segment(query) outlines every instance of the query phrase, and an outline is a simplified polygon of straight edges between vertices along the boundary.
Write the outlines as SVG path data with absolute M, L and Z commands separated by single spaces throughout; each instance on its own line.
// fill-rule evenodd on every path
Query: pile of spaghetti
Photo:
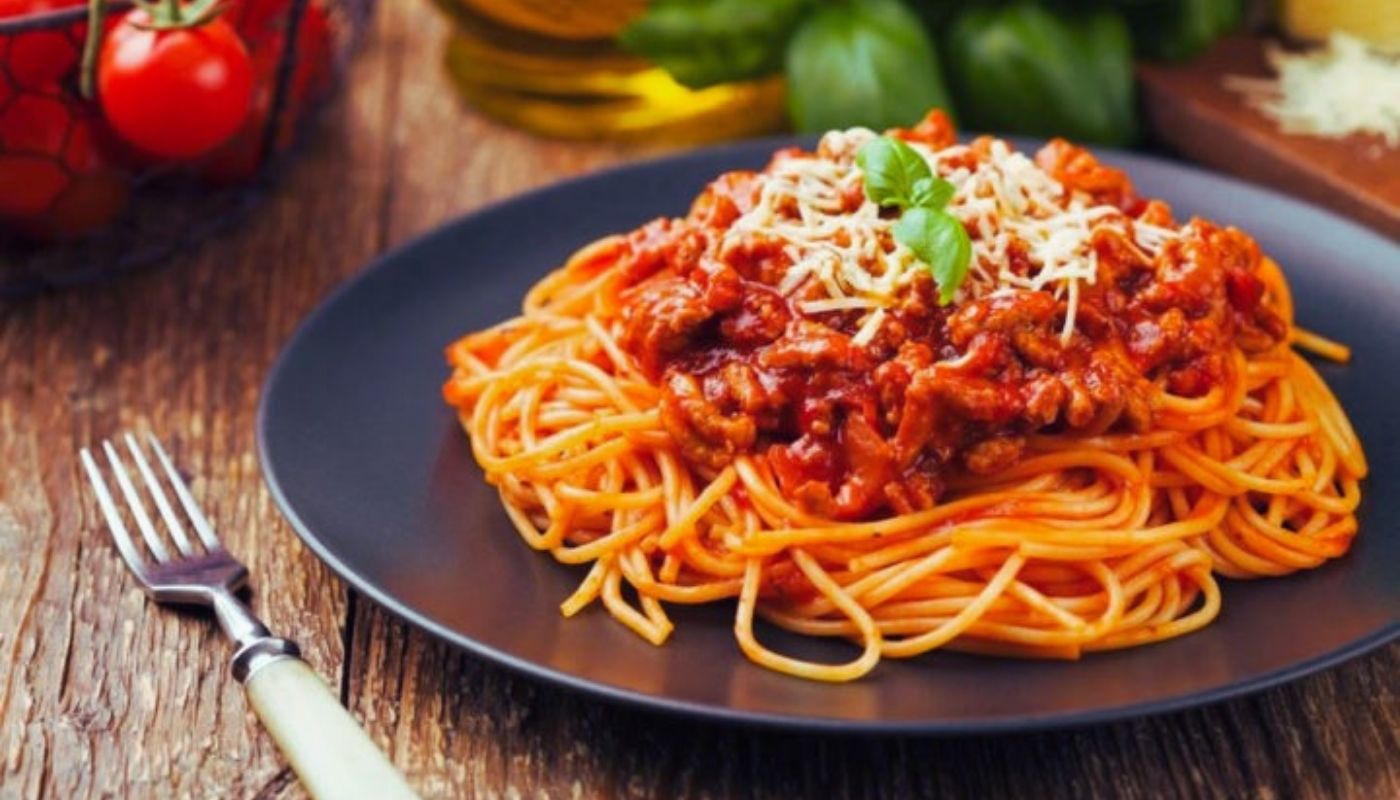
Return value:
M 445 399 L 458 409 L 478 461 L 527 545 L 588 571 L 561 611 L 571 616 L 595 602 L 648 641 L 661 645 L 673 630 L 666 605 L 737 600 L 735 634 L 744 654 L 761 665 L 811 679 L 845 682 L 865 674 L 883 657 L 909 657 L 938 648 L 1017 656 L 1063 658 L 1177 637 L 1210 623 L 1222 606 L 1217 579 L 1283 575 L 1343 555 L 1355 533 L 1365 457 L 1344 411 L 1295 345 L 1344 362 L 1346 348 L 1294 327 L 1288 284 L 1247 235 L 1200 219 L 1177 223 L 1165 203 L 1139 197 L 1124 174 L 1065 141 L 1053 141 L 1031 158 L 990 137 L 959 145 L 946 119 L 935 113 L 912 129 L 890 131 L 956 189 L 945 207 L 967 230 L 973 246 L 967 275 L 946 305 L 927 267 L 890 232 L 896 215 L 868 199 L 856 153 L 877 134 L 861 129 L 829 133 L 814 152 L 784 150 L 763 171 L 726 173 L 707 187 L 688 214 L 590 244 L 528 292 L 521 315 L 450 345 Z M 820 664 L 783 655 L 756 637 L 755 616 L 794 632 L 853 641 L 852 661 Z

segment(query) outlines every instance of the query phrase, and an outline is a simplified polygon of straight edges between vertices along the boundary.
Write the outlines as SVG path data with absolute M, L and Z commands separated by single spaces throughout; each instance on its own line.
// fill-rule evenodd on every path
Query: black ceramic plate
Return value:
M 1139 155 L 1107 154 L 1107 161 L 1126 168 L 1144 193 L 1168 199 L 1180 218 L 1195 214 L 1241 226 L 1283 265 L 1295 288 L 1300 323 L 1355 346 L 1353 365 L 1322 367 L 1366 444 L 1374 472 L 1365 486 L 1361 533 L 1349 555 L 1314 571 L 1281 579 L 1226 584 L 1222 615 L 1202 632 L 1165 643 L 1063 663 L 1003 660 L 940 652 L 909 661 L 886 660 L 861 682 L 836 686 L 801 681 L 754 666 L 743 658 L 731 634 L 732 604 L 675 610 L 676 632 L 664 648 L 648 645 L 595 608 L 567 621 L 557 611 L 582 574 L 524 546 L 471 458 L 467 441 L 438 393 L 447 371 L 441 349 L 456 337 L 514 314 L 527 287 L 585 242 L 666 215 L 681 215 L 707 180 L 727 169 L 761 166 L 781 141 L 745 143 L 620 169 L 549 187 L 465 217 L 393 252 L 335 293 L 304 325 L 278 362 L 264 391 L 259 436 L 264 469 L 274 495 L 308 546 L 356 587 L 398 615 L 485 658 L 540 678 L 610 698 L 669 711 L 737 721 L 858 731 L 967 732 L 1031 728 L 1108 719 L 1199 704 L 1275 684 L 1359 654 L 1400 634 L 1400 311 L 1400 246 L 1373 233 L 1308 205 L 1211 174 Z M 849 645 L 766 633 L 778 646 L 816 657 L 849 659 Z

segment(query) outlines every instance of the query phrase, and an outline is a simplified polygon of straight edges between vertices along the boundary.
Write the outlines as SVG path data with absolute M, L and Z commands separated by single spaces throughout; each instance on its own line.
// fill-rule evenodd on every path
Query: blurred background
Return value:
M 516 170 L 490 193 L 624 158 L 742 137 L 860 125 L 880 128 L 911 123 L 935 105 L 949 110 L 963 130 L 1064 137 L 1096 145 L 1158 150 L 1274 184 L 1400 237 L 1400 0 L 630 0 L 379 0 L 198 0 L 157 4 L 72 0 L 0 0 L 0 295 L 18 296 L 88 282 L 172 258 L 233 223 L 258 224 L 260 198 L 291 181 L 330 182 L 354 191 L 356 170 L 380 170 L 379 182 L 360 187 L 393 211 L 415 180 L 429 182 L 409 227 L 416 230 L 473 204 L 471 182 L 494 170 Z M 215 88 L 186 86 L 162 58 L 161 41 L 189 48 L 226 77 Z M 468 163 L 503 147 L 516 147 L 527 162 Z M 295 164 L 312 156 L 340 175 L 310 174 Z M 374 154 L 353 153 L 365 136 L 374 140 Z

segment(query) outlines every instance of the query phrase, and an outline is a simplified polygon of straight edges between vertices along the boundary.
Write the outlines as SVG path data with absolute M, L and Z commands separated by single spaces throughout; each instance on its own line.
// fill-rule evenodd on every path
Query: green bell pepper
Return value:
M 876 129 L 913 124 L 931 108 L 948 108 L 949 102 L 934 43 L 918 17 L 900 0 L 848 0 L 822 3 L 801 22 L 788 46 L 786 60 L 789 114 L 798 131 L 814 132 L 860 124 Z
M 1189 59 L 1203 51 L 1222 35 L 1239 26 L 1244 16 L 1244 0 L 1152 0 L 1128 7 L 1125 11 L 1137 51 L 1149 58 L 1176 61 Z
M 961 120 L 968 128 L 1048 136 L 1061 135 L 1082 141 L 1115 145 L 1129 144 L 1136 136 L 1131 39 L 1122 15 L 1104 8 L 1075 14 L 1057 13 L 1025 0 L 1000 7 L 973 7 L 959 14 L 944 31 L 947 72 Z

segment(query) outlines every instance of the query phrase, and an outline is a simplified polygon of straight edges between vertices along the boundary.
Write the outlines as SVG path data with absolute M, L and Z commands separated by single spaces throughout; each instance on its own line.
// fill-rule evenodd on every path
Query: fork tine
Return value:
M 142 500 L 132 484 L 128 473 L 117 452 L 110 442 L 104 440 L 103 445 L 109 464 L 147 545 L 157 561 L 163 563 L 169 560 L 169 553 L 160 537 L 144 507 Z
M 148 433 L 147 439 L 158 458 L 185 511 L 206 547 L 212 550 L 222 547 L 213 528 L 192 496 L 187 485 L 174 466 L 171 460 L 155 436 Z
M 194 550 L 184 528 L 169 502 L 165 492 L 134 437 L 128 432 L 124 437 L 127 446 L 145 483 L 148 492 L 154 500 L 160 514 L 164 520 L 179 551 L 186 556 L 194 556 Z
M 133 573 L 144 583 L 145 579 L 145 562 L 138 552 L 123 521 L 105 481 L 90 452 L 86 447 L 80 451 L 80 457 L 90 483 L 97 497 L 99 506 L 106 521 L 118 550 Z

